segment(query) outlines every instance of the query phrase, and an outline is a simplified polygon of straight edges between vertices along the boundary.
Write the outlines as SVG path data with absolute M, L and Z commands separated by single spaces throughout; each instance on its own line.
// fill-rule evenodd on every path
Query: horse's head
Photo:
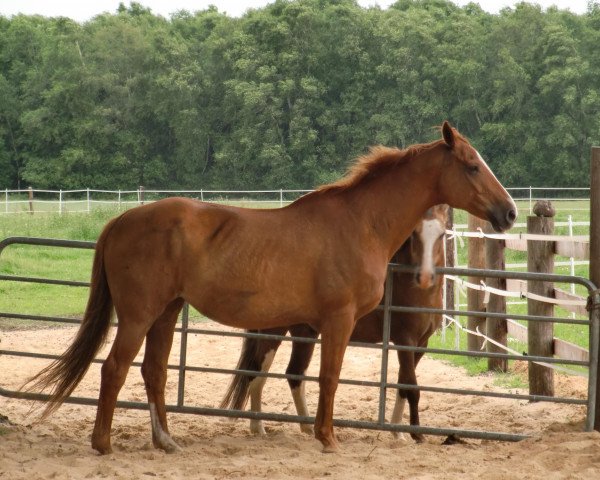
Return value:
M 445 121 L 442 127 L 443 145 L 447 153 L 443 171 L 440 176 L 438 188 L 442 200 L 457 208 L 463 209 L 476 216 L 490 222 L 495 230 L 500 232 L 511 228 L 517 217 L 517 208 L 512 198 L 497 179 L 479 153 L 471 146 L 469 142 Z
M 410 264 L 419 266 L 415 276 L 416 282 L 420 288 L 426 289 L 432 287 L 436 280 L 435 267 L 444 265 L 444 243 L 447 218 L 448 218 L 448 205 L 437 205 L 428 210 L 424 216 L 417 225 L 410 238 Z

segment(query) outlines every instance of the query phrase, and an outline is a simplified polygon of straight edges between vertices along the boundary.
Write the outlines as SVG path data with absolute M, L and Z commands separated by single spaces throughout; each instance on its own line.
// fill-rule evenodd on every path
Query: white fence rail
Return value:
M 127 208 L 171 196 L 183 196 L 218 203 L 234 203 L 239 205 L 276 207 L 286 205 L 311 190 L 300 189 L 294 190 L 283 189 L 263 190 L 150 190 L 141 187 L 134 190 L 110 190 L 90 189 L 68 190 L 19 189 L 20 190 L 5 189 L 0 209 L 0 214 L 39 213 L 91 212 L 94 208 L 103 207 Z M 589 188 L 522 187 L 508 189 L 512 196 L 521 203 L 521 208 L 527 208 L 531 211 L 536 200 L 541 199 L 550 200 L 558 203 L 557 210 L 583 211 L 590 209 L 587 204 L 583 206 L 576 203 L 589 199 Z
M 13 190 L 5 189 L 3 203 L 0 213 L 8 214 L 31 213 L 52 213 L 79 212 L 88 213 L 98 207 L 113 207 L 125 209 L 167 197 L 180 196 L 218 203 L 232 203 L 244 205 L 284 206 L 311 190 L 202 190 L 148 190 L 141 187 L 135 190 L 107 190 L 91 189 L 69 190 L 51 190 L 29 189 Z

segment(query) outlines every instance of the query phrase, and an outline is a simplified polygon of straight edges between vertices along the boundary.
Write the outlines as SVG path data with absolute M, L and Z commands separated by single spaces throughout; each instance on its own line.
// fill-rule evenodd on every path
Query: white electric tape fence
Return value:
M 483 279 L 477 284 L 466 281 L 454 275 L 445 275 L 445 279 L 453 281 L 462 294 L 466 294 L 467 289 L 472 289 L 484 292 L 483 304 L 488 305 L 490 294 L 506 297 L 525 299 L 529 299 L 561 306 L 586 306 L 586 300 L 568 299 L 558 299 L 531 293 L 523 289 L 523 283 L 519 283 L 520 290 L 506 290 L 489 287 Z M 554 241 L 564 241 L 566 236 L 557 236 L 521 233 L 513 234 L 487 234 L 478 227 L 477 232 L 459 232 L 454 229 L 445 231 L 448 239 L 457 239 L 460 246 L 464 247 L 463 237 L 480 238 L 487 238 L 499 240 L 531 240 Z M 461 323 L 451 316 L 444 314 L 443 328 L 445 329 L 451 322 L 459 331 L 483 338 L 481 350 L 485 350 L 487 341 L 511 354 L 523 357 L 523 361 L 528 361 L 527 356 L 496 341 L 481 332 L 478 327 L 474 330 L 464 327 Z M 558 365 L 536 361 L 532 362 L 571 375 L 576 375 L 588 378 L 587 374 Z M 457 246 L 455 241 L 455 258 L 457 258 Z M 579 241 L 580 237 L 567 237 Z M 444 254 L 446 255 L 446 245 L 444 241 Z M 581 237 L 587 239 L 590 237 Z M 444 297 L 446 292 L 444 288 Z

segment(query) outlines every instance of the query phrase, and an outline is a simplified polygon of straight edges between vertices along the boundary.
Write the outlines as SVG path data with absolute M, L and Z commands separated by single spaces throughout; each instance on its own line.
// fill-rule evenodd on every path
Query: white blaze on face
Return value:
M 445 231 L 445 227 L 436 219 L 431 220 L 422 220 L 422 228 L 419 234 L 423 249 L 419 275 L 419 286 L 424 289 L 431 287 L 433 273 L 435 267 L 433 259 L 433 252 L 435 243 Z
M 489 167 L 483 158 L 477 150 L 475 150 L 476 153 L 478 158 L 481 162 L 486 170 L 487 171 L 495 178 L 496 178 L 494 174 Z
M 487 172 L 492 175 L 493 178 L 497 179 L 496 177 L 483 158 L 480 154 L 476 149 L 474 149 L 476 153 L 478 158 L 481 162 Z M 518 211 L 516 205 L 512 199 L 511 197 L 511 199 L 515 213 L 519 212 Z M 502 188 L 506 193 L 508 196 L 508 192 L 502 187 Z

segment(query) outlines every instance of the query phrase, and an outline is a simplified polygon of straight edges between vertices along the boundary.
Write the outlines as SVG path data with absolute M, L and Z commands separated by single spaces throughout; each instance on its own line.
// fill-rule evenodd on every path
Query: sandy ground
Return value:
M 424 426 L 442 427 L 532 434 L 530 439 L 515 443 L 466 439 L 464 444 L 442 445 L 443 437 L 431 436 L 422 444 L 394 439 L 390 433 L 349 429 L 336 429 L 343 448 L 339 454 L 322 454 L 319 442 L 302 433 L 296 424 L 266 422 L 267 436 L 258 437 L 250 435 L 247 421 L 169 413 L 170 431 L 184 451 L 169 455 L 152 447 L 148 412 L 117 409 L 113 426 L 113 455 L 101 456 L 90 448 L 90 436 L 95 414 L 95 407 L 64 405 L 46 421 L 39 423 L 30 412 L 32 403 L 0 397 L 0 479 L 83 479 L 106 478 L 140 479 L 163 478 L 295 478 L 358 479 L 401 478 L 432 479 L 591 479 L 600 478 L 600 432 L 582 433 L 585 410 L 580 406 L 540 403 L 424 392 L 421 398 L 421 421 Z M 192 335 L 188 343 L 188 364 L 226 368 L 235 366 L 242 339 Z M 74 328 L 0 332 L 1 349 L 61 353 L 73 336 Z M 507 391 L 494 385 L 492 376 L 469 377 L 447 363 L 425 358 L 418 369 L 420 384 L 487 390 Z M 376 418 L 378 393 L 374 388 L 340 386 L 336 399 L 336 418 L 371 420 Z M 187 374 L 185 405 L 217 406 L 230 379 L 223 375 Z M 377 380 L 381 358 L 371 350 L 348 349 L 342 377 Z M 14 388 L 44 365 L 44 361 L 0 355 L 0 381 L 3 388 Z M 270 379 L 265 389 L 265 411 L 295 413 L 286 382 Z M 586 379 L 557 376 L 557 394 L 585 399 Z M 139 369 L 132 368 L 120 399 L 145 401 L 145 395 Z M 100 367 L 94 365 L 76 391 L 76 395 L 97 397 Z M 282 372 L 289 357 L 289 344 L 281 347 L 272 370 Z M 307 394 L 310 411 L 316 411 L 317 385 L 308 384 Z M 177 375 L 171 373 L 168 384 L 168 401 L 175 404 Z M 391 357 L 390 380 L 396 379 L 397 362 Z M 171 363 L 178 362 L 178 345 L 174 345 Z M 317 374 L 318 359 L 316 355 L 309 374 Z M 388 405 L 391 410 L 393 396 L 390 392 Z

